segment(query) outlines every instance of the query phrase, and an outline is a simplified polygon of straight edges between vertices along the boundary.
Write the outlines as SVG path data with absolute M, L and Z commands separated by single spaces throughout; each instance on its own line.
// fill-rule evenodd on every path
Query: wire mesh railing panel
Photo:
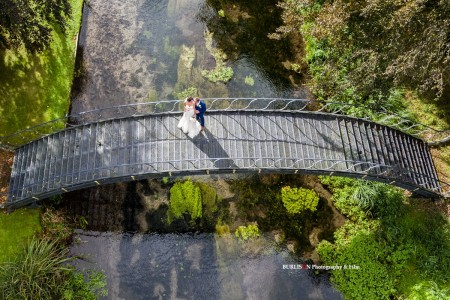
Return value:
M 6 136 L 0 136 L 0 145 L 11 148 L 16 148 L 24 144 L 41 137 L 66 128 L 90 123 L 113 119 L 155 114 L 180 113 L 183 109 L 183 100 L 168 100 L 166 101 L 136 103 L 110 107 L 101 108 L 70 115 L 25 129 L 13 134 Z M 305 112 L 303 111 L 329 113 L 341 115 L 351 114 L 353 108 L 361 108 L 361 106 L 346 103 L 328 102 L 305 99 L 261 98 L 207 98 L 202 100 L 207 104 L 208 111 L 231 110 L 258 110 L 262 111 L 285 110 L 296 112 Z M 438 130 L 399 115 L 382 110 L 373 112 L 370 117 L 366 117 L 355 115 L 355 117 L 365 120 L 373 121 L 377 123 L 395 128 L 414 136 L 425 140 L 431 144 L 450 137 L 450 132 L 447 130 Z

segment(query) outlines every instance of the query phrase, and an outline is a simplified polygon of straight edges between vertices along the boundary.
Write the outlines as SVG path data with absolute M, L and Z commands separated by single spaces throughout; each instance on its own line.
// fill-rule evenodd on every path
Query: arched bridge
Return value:
M 277 99 L 218 99 L 206 101 L 209 108 L 206 114 L 206 132 L 191 140 L 176 127 L 181 115 L 181 101 L 173 101 L 130 105 L 93 111 L 68 117 L 64 120 L 69 126 L 64 129 L 38 138 L 16 148 L 7 201 L 7 206 L 14 208 L 54 195 L 87 187 L 120 181 L 129 181 L 154 176 L 247 172 L 268 172 L 330 174 L 372 179 L 389 183 L 428 197 L 437 197 L 441 190 L 428 147 L 423 141 L 393 128 L 364 120 L 332 113 L 306 111 L 311 104 L 309 100 Z M 3 144 L 22 138 L 49 126 L 58 120 L 3 139 Z M 122 117 L 111 119 L 118 114 Z

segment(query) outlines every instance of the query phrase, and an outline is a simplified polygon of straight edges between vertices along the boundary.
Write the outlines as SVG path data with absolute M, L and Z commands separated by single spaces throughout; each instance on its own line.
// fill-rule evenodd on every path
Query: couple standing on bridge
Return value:
M 199 98 L 194 98 L 190 96 L 185 99 L 184 104 L 184 112 L 182 117 L 179 122 L 177 127 L 179 128 L 191 138 L 193 138 L 199 134 L 200 132 L 204 130 L 204 115 L 203 115 L 206 110 L 206 104 Z

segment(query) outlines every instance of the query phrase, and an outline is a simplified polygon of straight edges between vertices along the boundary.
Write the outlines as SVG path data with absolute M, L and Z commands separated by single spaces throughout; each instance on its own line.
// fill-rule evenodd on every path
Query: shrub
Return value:
M 235 236 L 240 239 L 245 241 L 259 237 L 259 230 L 257 225 L 255 224 L 251 224 L 247 226 L 239 226 L 237 230 L 235 232 Z
M 335 232 L 336 242 L 334 245 L 326 241 L 322 241 L 317 248 L 319 255 L 326 265 L 339 265 L 337 266 L 354 265 L 359 266 L 359 269 L 350 269 L 334 270 L 332 280 L 339 288 L 344 295 L 346 299 L 361 299 L 361 297 L 368 299 L 388 299 L 394 290 L 394 280 L 390 275 L 388 266 L 384 260 L 387 254 L 387 248 L 378 243 L 373 233 L 378 226 L 377 222 L 372 221 L 358 224 L 352 223 L 347 223 Z
M 189 180 L 183 182 L 176 182 L 170 190 L 170 207 L 168 211 L 167 220 L 170 225 L 174 219 L 178 219 L 182 217 L 184 213 L 189 213 L 191 217 L 191 221 L 202 217 L 202 208 L 201 195 L 200 188 L 191 181 Z
M 353 221 L 365 219 L 367 214 L 377 217 L 390 216 L 398 217 L 402 212 L 402 202 L 404 197 L 400 191 L 396 188 L 382 183 L 362 180 L 358 180 L 341 177 L 319 176 L 322 184 L 327 185 L 333 193 L 332 200 L 341 213 L 345 215 Z
M 25 248 L 24 254 L 13 261 L 6 263 L 0 264 L 0 288 L 2 296 L 6 299 L 97 299 L 97 295 L 106 295 L 104 275 L 88 276 L 88 284 L 85 280 L 84 275 L 74 270 L 74 268 L 67 263 L 72 259 L 67 257 L 68 249 L 58 247 L 58 240 L 41 239 L 33 238 Z
M 292 214 L 300 213 L 306 210 L 316 211 L 319 200 L 319 197 L 315 191 L 307 189 L 301 188 L 293 188 L 286 186 L 281 189 L 283 203 L 288 212 Z

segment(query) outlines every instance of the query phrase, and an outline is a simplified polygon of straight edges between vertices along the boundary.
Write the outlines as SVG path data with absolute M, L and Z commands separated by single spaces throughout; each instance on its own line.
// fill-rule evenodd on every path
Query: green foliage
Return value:
M 218 82 L 222 82 L 226 83 L 227 82 L 232 78 L 233 74 L 233 69 L 230 67 L 221 66 L 223 67 L 216 67 L 215 69 L 211 70 L 202 70 L 202 76 L 206 77 L 209 81 L 214 83 Z
M 406 88 L 419 91 L 430 98 L 439 98 L 448 99 L 450 76 L 446 70 L 450 56 L 450 52 L 441 50 L 450 48 L 450 42 L 447 37 L 448 31 L 441 25 L 450 23 L 450 5 L 448 1 L 431 2 L 418 0 L 400 2 L 369 0 L 371 1 L 325 1 L 305 0 L 295 1 L 285 0 L 280 5 L 284 10 L 283 17 L 284 25 L 278 28 L 273 37 L 279 38 L 286 37 L 290 33 L 300 29 L 306 41 L 306 56 L 313 79 L 313 92 L 321 99 L 340 100 L 344 102 L 353 101 L 382 105 L 386 103 L 392 90 Z
M 165 54 L 173 59 L 177 58 L 180 52 L 180 48 L 177 46 L 175 46 L 171 45 L 170 36 L 165 36 L 163 40 L 164 44 L 163 46 L 163 50 Z
M 247 226 L 239 226 L 235 232 L 235 236 L 240 239 L 244 241 L 245 241 L 259 237 L 260 234 L 259 231 L 257 224 L 250 224 Z
M 0 264 L 0 288 L 2 296 L 6 299 L 97 299 L 97 296 L 106 295 L 106 281 L 104 276 L 97 272 L 88 277 L 88 282 L 85 281 L 84 275 L 78 272 L 67 263 L 71 261 L 71 258 L 67 258 L 68 253 L 68 249 L 64 248 L 59 248 L 57 240 L 41 239 L 33 238 L 25 248 L 23 254 L 12 261 Z
M 211 82 L 215 83 L 218 82 L 222 82 L 226 83 L 232 78 L 233 74 L 233 70 L 231 67 L 227 67 L 226 64 L 227 55 L 220 49 L 213 46 L 213 33 L 207 32 L 205 34 L 205 45 L 208 50 L 215 59 L 216 65 L 214 69 L 210 70 L 202 70 L 201 75 L 207 78 Z
M 67 278 L 63 290 L 61 299 L 66 300 L 96 300 L 101 297 L 105 297 L 108 295 L 108 291 L 106 287 L 106 277 L 104 273 L 98 271 L 88 270 L 86 279 L 82 272 L 73 271 L 67 273 Z
M 374 222 L 368 222 L 359 224 L 347 223 L 335 232 L 336 241 L 335 246 L 326 241 L 321 242 L 317 249 L 320 256 L 326 265 L 336 265 L 340 266 L 349 265 L 354 265 L 359 266 L 359 269 L 346 269 L 333 271 L 333 281 L 344 295 L 346 299 L 361 299 L 361 297 L 368 299 L 389 299 L 394 290 L 394 280 L 389 273 L 389 267 L 384 260 L 387 254 L 386 248 L 378 243 L 373 232 L 379 226 Z
M 58 277 L 62 278 L 65 272 L 70 270 L 70 267 L 63 265 L 70 260 L 66 257 L 68 250 L 62 250 L 57 247 L 56 241 L 45 240 L 40 240 L 33 238 L 26 247 L 23 256 L 11 262 L 5 263 L 0 266 L 0 287 L 7 299 L 21 298 L 24 299 L 55 299 L 59 293 Z
M 71 15 L 71 6 L 69 0 L 52 0 L 42 1 L 30 0 L 26 1 L 10 0 L 4 0 L 0 2 L 0 49 L 18 49 L 23 46 L 28 52 L 38 52 L 43 50 L 50 44 L 52 37 L 53 26 L 57 25 L 64 34 L 67 24 L 66 20 Z
M 364 273 L 354 277 L 348 275 L 351 270 L 345 272 L 333 271 L 333 280 L 348 299 L 357 299 L 357 290 L 366 298 L 380 299 L 394 296 L 404 296 L 413 299 L 426 297 L 422 299 L 445 299 L 448 295 L 449 284 L 444 278 L 450 278 L 450 224 L 439 212 L 431 208 L 423 210 L 412 202 L 406 203 L 402 194 L 395 188 L 382 184 L 335 177 L 321 177 L 321 182 L 329 187 L 333 193 L 333 201 L 338 209 L 346 213 L 354 222 L 348 222 L 334 233 L 335 242 L 322 241 L 317 248 L 321 259 L 327 264 L 359 264 Z M 381 280 L 375 269 L 382 270 L 385 275 L 385 279 Z M 427 293 L 426 289 L 430 282 L 435 283 Z M 378 294 L 373 289 L 378 289 L 387 293 Z M 375 283 L 367 285 L 371 279 Z M 371 260 L 369 264 L 365 259 Z
M 370 181 L 358 180 L 342 177 L 319 176 L 322 184 L 328 186 L 333 193 L 332 199 L 336 207 L 344 214 L 353 221 L 366 219 L 367 213 L 374 217 L 381 217 L 396 214 L 398 215 L 402 213 L 401 205 L 403 198 L 402 193 L 397 189 L 391 186 L 381 183 Z
M 201 197 L 204 213 L 208 215 L 212 215 L 218 211 L 218 206 L 221 202 L 221 198 L 219 197 L 218 196 L 215 188 L 201 182 L 197 182 L 196 184 L 200 189 L 201 193 Z
M 177 99 L 184 99 L 189 96 L 196 95 L 198 95 L 198 91 L 196 87 L 189 87 L 184 90 L 180 92 L 175 92 L 175 95 Z
M 183 217 L 184 213 L 189 213 L 192 221 L 202 217 L 202 209 L 201 192 L 199 187 L 195 185 L 192 181 L 188 180 L 182 182 L 176 182 L 170 190 L 170 207 L 167 214 L 167 218 L 169 225 L 175 219 Z
M 218 11 L 218 15 L 223 18 L 225 17 L 225 13 L 223 9 L 221 9 Z
M 22 250 L 28 240 L 34 235 L 42 231 L 42 228 L 40 220 L 40 210 L 36 209 L 19 209 L 9 214 L 0 213 L 0 243 L 1 247 L 0 256 L 0 263 L 13 260 Z
M 293 214 L 300 213 L 306 210 L 316 211 L 319 200 L 319 197 L 315 191 L 313 190 L 301 188 L 293 188 L 286 186 L 281 189 L 281 196 L 283 204 L 289 213 Z
M 69 222 L 69 220 L 61 210 L 56 210 L 48 207 L 44 209 L 41 215 L 41 220 L 43 228 L 43 232 L 45 236 L 51 239 L 56 239 L 63 242 L 68 243 L 70 242 L 73 231 L 73 227 L 85 224 L 86 220 L 82 217 L 77 221 L 73 222 Z
M 230 229 L 228 224 L 224 224 L 218 223 L 217 225 L 216 223 L 215 229 L 216 235 L 217 233 L 220 237 L 221 236 L 225 235 L 230 234 Z
M 406 297 L 407 300 L 443 300 L 450 299 L 450 288 L 442 289 L 433 281 L 424 281 L 414 285 L 411 289 L 411 291 Z
M 67 20 L 68 26 L 65 34 L 54 25 L 52 33 L 52 42 L 44 51 L 35 54 L 27 53 L 25 49 L 21 48 L 15 51 L 11 50 L 0 50 L 0 81 L 2 85 L 2 91 L 0 95 L 0 129 L 1 135 L 11 134 L 27 127 L 42 123 L 66 115 L 68 111 L 70 98 L 69 96 L 72 83 L 74 66 L 75 37 L 78 33 L 81 20 L 82 0 L 69 0 L 72 7 L 72 18 Z M 55 128 L 64 128 L 65 124 L 63 122 L 53 124 Z M 48 128 L 47 133 L 52 129 Z M 17 23 L 23 26 L 25 24 Z M 27 1 L 19 1 L 24 3 Z M 47 1 L 39 1 L 45 3 Z
M 254 84 L 254 80 L 252 76 L 246 76 L 244 80 L 245 84 L 250 85 L 248 86 L 253 86 Z

